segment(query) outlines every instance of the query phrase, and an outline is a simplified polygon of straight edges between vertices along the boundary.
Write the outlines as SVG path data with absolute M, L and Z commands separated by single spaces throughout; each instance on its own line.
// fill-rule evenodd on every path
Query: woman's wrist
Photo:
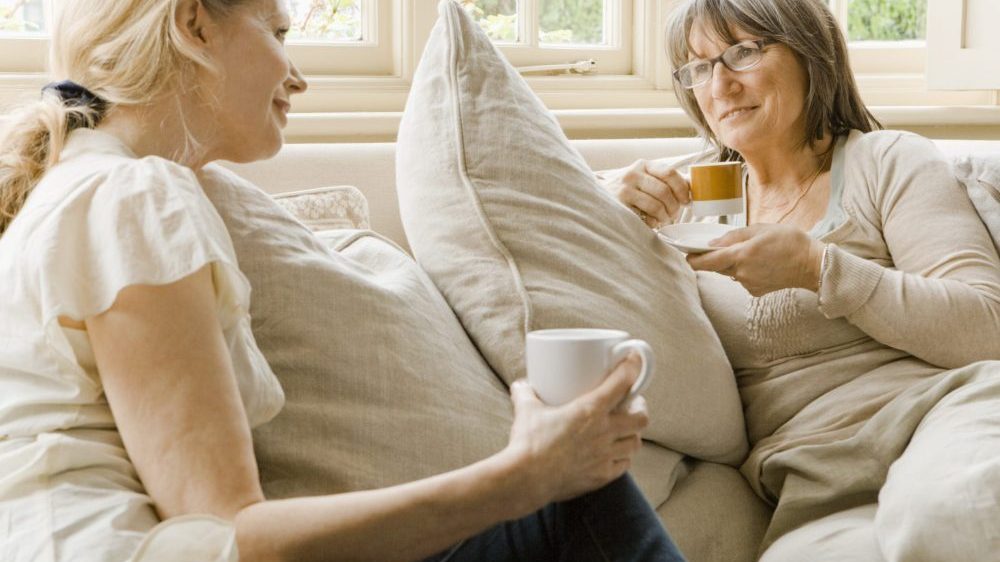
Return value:
M 525 447 L 510 444 L 491 458 L 497 471 L 497 479 L 503 511 L 507 520 L 521 518 L 540 509 L 552 501 L 550 486 L 546 483 L 544 474 L 539 474 L 536 468 L 536 460 Z
M 808 262 L 808 281 L 805 288 L 814 292 L 819 293 L 822 282 L 823 267 L 826 257 L 827 245 L 817 240 L 812 240 L 810 244 Z

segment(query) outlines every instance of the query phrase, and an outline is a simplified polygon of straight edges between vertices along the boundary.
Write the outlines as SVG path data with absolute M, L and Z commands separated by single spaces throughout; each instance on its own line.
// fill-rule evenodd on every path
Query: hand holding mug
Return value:
M 690 201 L 690 188 L 687 179 L 670 164 L 671 159 L 660 159 L 656 160 L 639 160 L 629 166 L 619 169 L 607 171 L 599 175 L 599 182 L 623 204 L 636 211 L 651 229 L 665 224 L 671 224 L 677 220 L 683 207 Z
M 508 449 L 518 460 L 523 472 L 525 494 L 533 500 L 529 503 L 536 508 L 553 501 L 567 500 L 606 485 L 624 474 L 631 467 L 631 459 L 641 446 L 640 431 L 648 425 L 649 420 L 645 401 L 641 396 L 625 401 L 639 378 L 640 361 L 637 355 L 633 355 L 620 363 L 597 387 L 569 402 L 558 407 L 545 404 L 524 379 L 515 382 L 511 387 L 515 416 Z M 628 405 L 626 409 L 619 408 L 623 402 Z

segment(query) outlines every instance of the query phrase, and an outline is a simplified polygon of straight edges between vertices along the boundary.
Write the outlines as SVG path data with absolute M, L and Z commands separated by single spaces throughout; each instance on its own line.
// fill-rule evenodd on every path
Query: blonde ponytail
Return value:
M 92 127 L 98 118 L 98 111 L 86 106 L 74 107 L 66 106 L 57 94 L 46 93 L 41 100 L 27 105 L 6 116 L 4 126 L 4 132 L 0 134 L 0 212 L 0 237 L 4 233 L 42 176 L 57 160 L 72 125 Z

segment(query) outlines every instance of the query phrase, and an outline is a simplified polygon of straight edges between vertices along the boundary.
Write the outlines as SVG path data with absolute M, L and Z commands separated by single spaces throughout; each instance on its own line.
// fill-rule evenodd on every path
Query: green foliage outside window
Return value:
M 0 32 L 38 32 L 44 30 L 43 5 L 42 0 L 0 0 Z
M 539 38 L 542 43 L 558 43 L 599 44 L 603 42 L 604 13 L 604 0 L 539 0 Z M 517 0 L 458 0 L 476 20 L 492 39 L 503 41 L 517 41 Z
M 291 0 L 290 5 L 293 24 L 289 34 L 290 38 L 301 39 L 358 40 L 362 39 L 360 30 L 361 20 L 360 8 L 358 0 Z
M 926 35 L 926 0 L 850 0 L 848 6 L 848 33 L 850 41 L 880 40 L 884 41 L 924 39 Z

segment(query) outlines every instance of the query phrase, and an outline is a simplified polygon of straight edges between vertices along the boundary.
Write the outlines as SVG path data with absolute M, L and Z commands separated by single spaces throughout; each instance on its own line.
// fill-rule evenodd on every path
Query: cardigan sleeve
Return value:
M 872 208 L 860 210 L 880 231 L 893 263 L 890 267 L 856 256 L 837 246 L 830 246 L 822 276 L 819 310 L 828 318 L 844 317 L 875 339 L 940 367 L 953 368 L 981 360 L 1000 359 L 1000 259 L 988 233 L 965 192 L 955 178 L 950 165 L 931 142 L 916 135 L 898 134 L 890 143 L 874 143 L 867 200 Z

